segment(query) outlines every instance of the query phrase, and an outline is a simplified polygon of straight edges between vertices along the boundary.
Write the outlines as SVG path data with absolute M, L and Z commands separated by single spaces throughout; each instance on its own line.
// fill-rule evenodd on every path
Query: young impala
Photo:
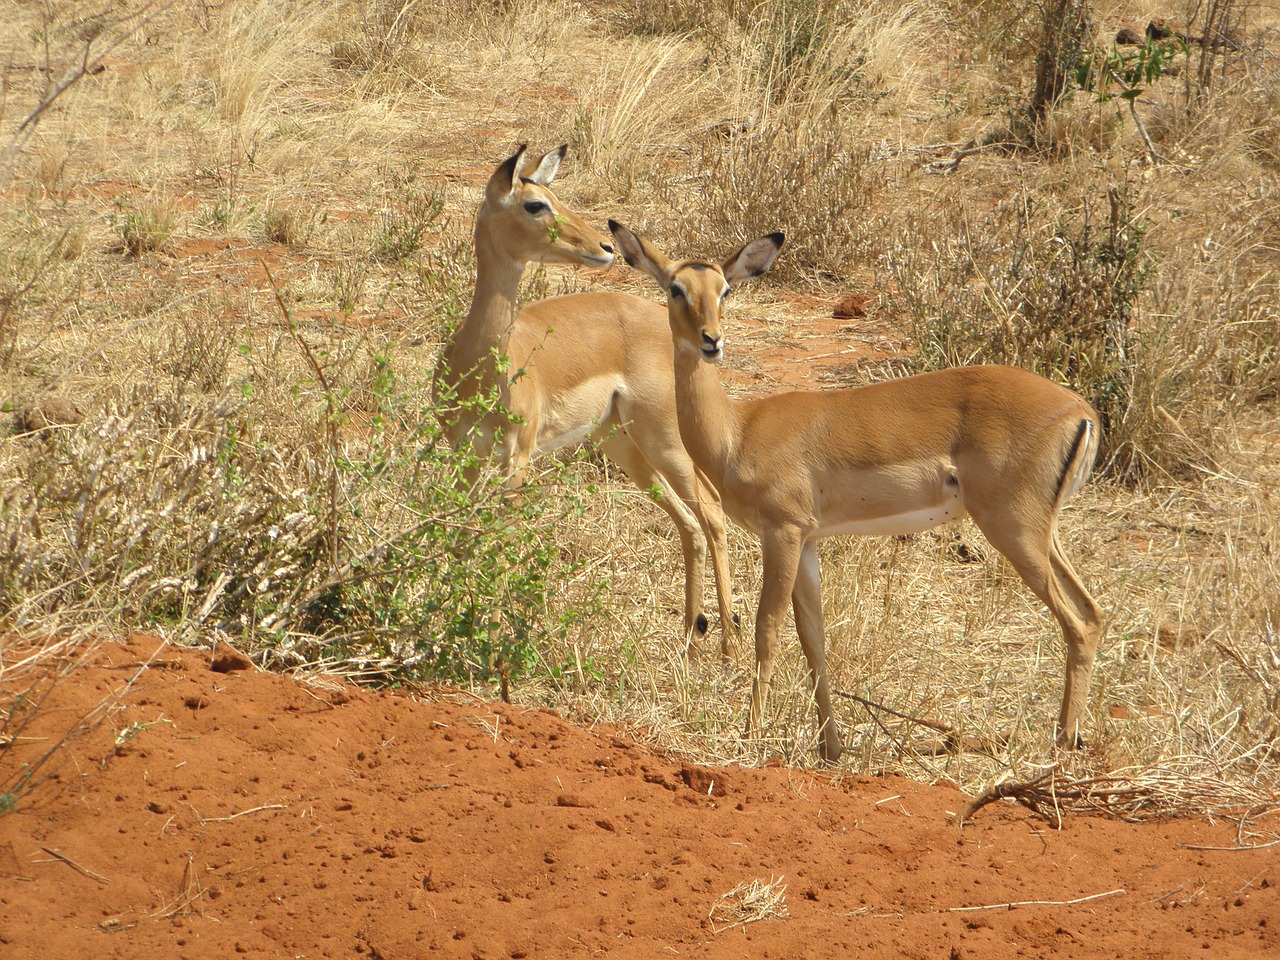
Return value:
M 723 514 L 717 498 L 702 490 L 681 441 L 675 413 L 671 342 L 664 309 L 648 300 L 617 292 L 591 292 L 551 298 L 519 308 L 519 282 L 527 261 L 606 267 L 613 262 L 613 247 L 549 190 L 567 148 L 563 147 L 526 163 L 524 146 L 496 169 L 487 185 L 474 232 L 478 272 L 472 309 L 444 350 L 434 381 L 437 398 L 453 397 L 459 406 L 446 426 L 452 443 L 470 442 L 482 457 L 495 452 L 513 487 L 522 482 L 531 456 L 591 437 L 640 489 L 651 492 L 677 525 L 685 566 L 685 641 L 705 633 L 708 625 L 701 604 L 709 539 L 722 624 L 722 655 L 730 657 L 735 636 Z M 500 407 L 482 415 L 484 405 L 467 402 L 497 391 Z
M 720 265 L 698 260 L 672 261 L 650 243 L 611 220 L 612 234 L 628 263 L 653 277 L 667 293 L 670 329 L 675 348 L 677 410 L 681 435 L 705 485 L 719 491 L 726 513 L 761 537 L 764 570 L 755 634 L 757 665 L 747 727 L 758 729 L 773 668 L 776 641 L 790 596 L 801 645 L 808 660 L 819 719 L 821 757 L 833 763 L 843 747 L 832 713 L 825 664 L 817 540 L 830 534 L 894 535 L 923 531 L 967 513 L 1060 622 L 1067 648 L 1065 688 L 1057 725 L 1060 741 L 1075 747 L 1101 631 L 1102 614 L 1063 554 L 1055 529 L 1063 503 L 1087 481 L 1100 440 L 1097 415 L 1079 395 L 1029 372 L 997 365 L 956 368 L 858 388 L 782 394 L 754 400 L 731 401 L 724 393 L 716 366 L 722 355 L 721 309 L 731 285 L 762 274 L 772 266 L 784 239 L 780 232 L 752 241 Z

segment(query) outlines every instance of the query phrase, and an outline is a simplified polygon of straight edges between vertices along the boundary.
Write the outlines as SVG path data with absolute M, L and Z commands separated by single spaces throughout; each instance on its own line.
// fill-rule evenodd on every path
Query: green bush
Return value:
M 490 475 L 473 490 L 463 478 L 476 458 L 447 444 L 425 384 L 401 384 L 388 348 L 361 357 L 318 348 L 297 336 L 257 347 L 243 346 L 239 378 L 210 393 L 151 385 L 133 385 L 90 424 L 35 440 L 27 467 L 0 489 L 0 621 L 19 626 L 49 621 L 60 614 L 130 625 L 161 624 L 177 635 L 217 631 L 265 661 L 288 665 L 328 663 L 378 675 L 482 682 L 518 676 L 536 658 L 538 646 L 565 630 L 575 614 L 547 601 L 556 582 L 577 570 L 558 555 L 556 529 L 579 506 L 575 498 L 534 485 L 512 496 Z M 307 363 L 285 362 L 291 342 L 303 349 Z
M 1155 266 L 1142 247 L 1147 225 L 1133 213 L 1124 189 L 1112 188 L 1101 219 L 1096 202 L 1056 215 L 1024 195 L 1000 207 L 984 223 L 957 222 L 945 231 L 947 239 L 928 248 L 903 244 L 889 262 L 898 290 L 892 306 L 902 314 L 919 351 L 918 364 L 923 370 L 975 363 L 998 363 L 1027 368 L 1076 389 L 1097 409 L 1103 420 L 1104 445 L 1100 460 L 1117 477 L 1134 479 L 1151 463 L 1176 470 L 1186 452 L 1158 418 L 1163 403 L 1178 404 L 1162 394 L 1182 365 L 1163 353 L 1171 346 L 1159 329 L 1145 329 L 1139 321 L 1141 303 Z M 922 228 L 922 236 L 938 236 L 939 230 Z

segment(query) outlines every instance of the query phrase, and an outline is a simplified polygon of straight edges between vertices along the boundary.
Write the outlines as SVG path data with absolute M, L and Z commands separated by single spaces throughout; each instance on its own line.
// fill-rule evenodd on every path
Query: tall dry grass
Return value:
M 843 0 L 813 4 L 767 0 L 732 18 L 707 52 L 724 99 L 702 115 L 703 127 L 691 150 L 697 158 L 689 173 L 668 183 L 661 192 L 673 212 L 672 232 L 683 248 L 697 245 L 707 235 L 741 242 L 782 227 L 789 235 L 788 255 L 777 267 L 787 279 L 835 279 L 873 261 L 879 252 L 880 217 L 871 212 L 888 170 L 872 160 L 877 151 L 875 122 L 898 97 L 908 97 L 918 81 L 912 38 L 930 27 L 928 8 L 911 3 L 889 8 Z
M 1009 360 L 1071 382 L 1108 410 L 1109 471 L 1064 514 L 1067 549 L 1110 616 L 1092 696 L 1090 744 L 1075 769 L 1212 772 L 1261 792 L 1275 786 L 1275 640 L 1280 611 L 1276 446 L 1279 245 L 1275 15 L 1257 11 L 1244 49 L 1219 51 L 1211 87 L 1192 96 L 1182 76 L 1165 76 L 1139 105 L 1167 165 L 1154 168 L 1125 116 L 1079 96 L 1057 108 L 1052 152 L 968 154 L 948 176 L 929 174 L 928 160 L 1006 123 L 1029 93 L 1034 63 L 1020 5 L 767 1 L 728 4 L 700 21 L 688 3 L 594 9 L 566 3 L 262 2 L 170 7 L 145 30 L 124 33 L 107 72 L 81 79 L 20 143 L 14 128 L 41 100 L 43 52 L 27 19 L 0 23 L 7 81 L 0 144 L 16 144 L 0 223 L 0 406 L 15 415 L 47 396 L 74 397 L 85 418 L 39 435 L 0 435 L 1 627 L 60 636 L 142 627 L 193 642 L 227 636 L 265 661 L 314 664 L 384 679 L 424 667 L 403 626 L 414 621 L 443 650 L 465 630 L 454 614 L 423 618 L 430 557 L 413 551 L 295 612 L 331 571 L 336 517 L 344 522 L 338 565 L 451 523 L 517 543 L 475 560 L 487 603 L 521 596 L 537 641 L 513 696 L 556 706 L 584 720 L 627 723 L 672 750 L 729 762 L 812 761 L 813 716 L 798 650 L 786 645 L 764 731 L 744 740 L 750 652 L 726 673 L 706 650 L 690 662 L 679 655 L 680 560 L 661 513 L 597 459 L 543 464 L 529 517 L 496 500 L 443 507 L 429 498 L 426 383 L 441 340 L 466 309 L 474 270 L 469 228 L 485 176 L 517 141 L 572 144 L 561 193 L 590 215 L 647 224 L 672 247 L 713 256 L 776 228 L 789 234 L 778 276 L 727 316 L 742 351 L 769 349 L 769 333 L 747 333 L 743 315 L 779 318 L 792 300 L 823 304 L 852 289 L 874 294 L 878 312 L 840 332 L 840 348 L 873 343 L 885 328 L 911 337 L 910 365 Z M 1043 762 L 1062 675 L 1057 630 L 1003 562 L 963 527 L 909 539 L 823 543 L 830 665 L 850 743 L 846 770 L 895 770 L 974 786 Z M 631 283 L 622 272 L 601 280 L 553 268 L 529 271 L 527 297 Z M 747 624 L 760 586 L 756 543 L 735 530 L 731 558 Z M 951 723 L 984 752 L 946 751 L 922 720 Z M 140 219 L 150 203 L 171 218 L 164 243 Z M 738 377 L 734 389 L 783 389 L 787 384 Z M 84 8 L 57 7 L 63 38 Z M 66 61 L 84 48 L 80 39 L 50 50 Z M 518 580 L 541 563 L 543 586 Z

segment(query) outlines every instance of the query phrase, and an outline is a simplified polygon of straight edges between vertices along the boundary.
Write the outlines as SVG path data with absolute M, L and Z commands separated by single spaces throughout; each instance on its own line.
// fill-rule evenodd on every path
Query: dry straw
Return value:
M 787 917 L 786 894 L 787 887 L 782 877 L 771 877 L 768 881 L 757 879 L 744 882 L 719 897 L 712 906 L 708 915 L 713 933 L 720 933 L 727 930 L 768 919 L 782 919 Z

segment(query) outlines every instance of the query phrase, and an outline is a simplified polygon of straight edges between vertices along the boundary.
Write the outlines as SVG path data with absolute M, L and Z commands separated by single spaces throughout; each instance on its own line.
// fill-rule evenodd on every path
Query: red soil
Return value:
M 72 740 L 0 824 L 0 955 L 6 958 L 341 958 L 805 957 L 920 958 L 1280 956 L 1280 853 L 1195 851 L 1188 844 L 1231 846 L 1233 825 L 1189 820 L 1141 825 L 1074 816 L 1057 832 L 1015 806 L 988 806 L 963 830 L 947 821 L 966 799 L 957 790 L 894 778 L 844 777 L 784 767 L 707 769 L 669 759 L 612 730 L 585 731 L 555 714 L 452 696 L 431 700 L 346 686 L 325 688 L 250 669 L 215 673 L 208 654 L 136 637 L 126 645 L 105 644 L 93 662 L 60 681 L 25 737 L 54 738 L 135 679 L 103 721 Z M 720 931 L 707 917 L 720 896 L 746 881 L 785 882 L 787 915 Z M 48 740 L 21 739 L 0 751 L 3 779 L 47 749 Z M 962 911 L 1021 901 L 1057 902 Z

